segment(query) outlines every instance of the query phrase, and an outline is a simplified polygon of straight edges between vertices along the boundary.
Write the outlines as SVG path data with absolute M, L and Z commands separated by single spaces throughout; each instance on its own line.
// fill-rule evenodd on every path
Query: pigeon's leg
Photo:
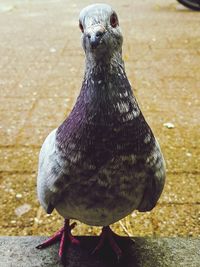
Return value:
M 92 254 L 93 254 L 100 250 L 103 246 L 105 241 L 107 240 L 109 243 L 112 249 L 115 253 L 118 259 L 119 258 L 122 256 L 122 251 L 115 241 L 115 237 L 120 237 L 112 231 L 109 226 L 106 226 L 102 228 L 102 231 L 100 235 L 100 239 L 97 245 L 93 251 Z
M 71 224 L 70 226 L 69 221 L 70 220 L 65 219 L 64 223 L 64 227 L 62 228 L 51 237 L 48 239 L 43 243 L 37 246 L 36 248 L 41 249 L 45 248 L 57 242 L 58 241 L 60 241 L 59 254 L 62 262 L 65 257 L 65 253 L 66 245 L 70 243 L 73 244 L 79 244 L 79 240 L 78 240 L 71 234 L 71 230 L 76 226 L 76 223 Z

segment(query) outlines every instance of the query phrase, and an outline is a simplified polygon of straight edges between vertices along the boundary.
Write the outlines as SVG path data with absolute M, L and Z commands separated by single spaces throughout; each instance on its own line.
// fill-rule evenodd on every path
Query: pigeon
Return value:
M 86 7 L 80 13 L 79 22 L 82 38 L 82 44 L 85 54 L 85 72 L 80 93 L 70 114 L 59 127 L 51 132 L 47 137 L 42 146 L 39 157 L 39 164 L 37 182 L 37 190 L 40 203 L 49 215 L 55 209 L 64 219 L 64 227 L 37 248 L 44 248 L 60 240 L 59 256 L 64 262 L 66 243 L 78 244 L 79 240 L 72 235 L 71 230 L 75 227 L 75 223 L 70 225 L 70 219 L 78 220 L 88 225 L 101 226 L 102 230 L 97 246 L 93 249 L 94 253 L 100 250 L 106 239 L 117 256 L 122 256 L 122 250 L 116 242 L 116 235 L 109 226 L 123 218 L 135 210 L 143 212 L 153 210 L 162 192 L 165 181 L 165 162 L 159 145 L 151 129 L 147 123 L 139 107 L 125 72 L 125 68 L 122 56 L 122 48 L 123 38 L 117 14 L 108 4 L 94 4 Z

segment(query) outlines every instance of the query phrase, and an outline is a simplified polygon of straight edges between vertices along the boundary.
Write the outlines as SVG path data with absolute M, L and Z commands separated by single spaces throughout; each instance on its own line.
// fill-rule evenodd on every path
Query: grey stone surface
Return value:
M 107 246 L 101 253 L 96 255 L 91 255 L 91 252 L 95 245 L 99 237 L 79 237 L 82 245 L 74 247 L 70 246 L 68 249 L 67 264 L 68 267 L 112 267 L 116 266 L 121 267 L 183 267 L 200 267 L 200 239 L 196 238 L 138 238 L 130 239 L 125 237 L 118 240 L 119 244 L 123 250 L 123 258 L 118 262 Z M 42 266 L 56 267 L 61 266 L 58 257 L 58 244 L 43 250 L 37 250 L 35 247 L 46 237 L 0 237 L 0 267 L 44 267 Z

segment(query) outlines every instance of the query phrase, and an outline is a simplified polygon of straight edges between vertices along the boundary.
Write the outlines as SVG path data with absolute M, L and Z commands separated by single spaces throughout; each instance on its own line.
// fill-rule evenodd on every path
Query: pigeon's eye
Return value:
M 113 28 L 117 27 L 119 25 L 117 15 L 114 13 L 113 13 L 110 18 L 110 23 Z
M 82 33 L 83 31 L 84 33 L 84 29 L 82 24 L 81 23 L 80 21 L 79 23 L 79 27 Z

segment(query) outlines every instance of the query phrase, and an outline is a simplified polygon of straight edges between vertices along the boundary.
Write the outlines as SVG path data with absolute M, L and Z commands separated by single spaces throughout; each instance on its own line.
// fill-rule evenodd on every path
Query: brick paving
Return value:
M 0 5 L 0 146 L 0 188 L 1 192 L 0 229 L 0 235 L 13 235 L 50 234 L 60 226 L 62 218 L 54 212 L 51 216 L 45 214 L 39 206 L 35 193 L 38 153 L 42 143 L 49 132 L 60 124 L 72 108 L 80 89 L 84 68 L 84 55 L 80 42 L 80 32 L 78 28 L 78 19 L 79 11 L 92 1 L 37 0 L 33 1 L 3 0 Z M 185 9 L 174 0 L 163 1 L 159 0 L 139 1 L 112 1 L 108 1 L 118 12 L 124 37 L 124 43 L 123 52 L 127 73 L 143 112 L 161 144 L 167 164 L 167 180 L 164 192 L 156 208 L 150 213 L 134 213 L 112 227 L 119 233 L 142 236 L 146 235 L 173 236 L 200 236 L 200 136 L 199 132 L 200 124 L 200 77 L 199 73 L 200 65 L 200 51 L 199 14 Z M 99 229 L 78 224 L 75 234 L 97 234 Z M 169 129 L 162 125 L 167 122 L 174 123 L 174 129 Z M 20 207 L 23 213 L 18 213 Z

